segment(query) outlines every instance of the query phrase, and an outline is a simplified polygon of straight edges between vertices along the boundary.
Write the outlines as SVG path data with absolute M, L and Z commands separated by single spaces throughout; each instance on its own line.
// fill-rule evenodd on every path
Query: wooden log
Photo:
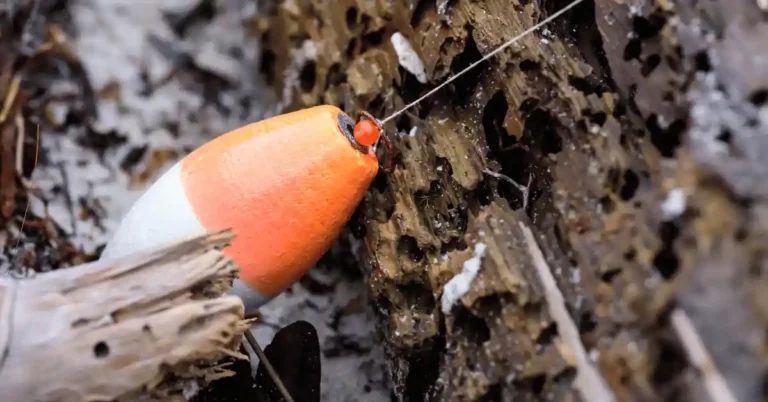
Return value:
M 217 232 L 204 237 L 190 239 L 169 247 L 115 261 L 100 261 L 44 274 L 25 280 L 0 279 L 0 401 L 182 400 L 210 380 L 230 374 L 216 363 L 227 355 L 248 358 L 237 353 L 244 332 L 247 328 L 241 301 L 237 297 L 225 295 L 238 271 L 236 265 L 218 250 L 232 239 L 230 232 Z
M 530 35 L 386 127 L 400 156 L 395 173 L 379 177 L 351 225 L 352 232 L 369 247 L 362 261 L 380 318 L 394 391 L 399 400 L 579 400 L 571 357 L 558 346 L 569 333 L 559 324 L 541 278 L 533 274 L 546 262 L 587 353 L 618 400 L 763 400 L 767 368 L 765 330 L 768 325 L 766 254 L 766 176 L 768 85 L 766 1 L 729 1 L 587 0 L 554 24 Z M 383 118 L 565 5 L 569 1 L 467 0 L 339 0 L 332 6 L 318 0 L 280 0 L 256 27 L 264 36 L 263 72 L 290 109 L 329 102 L 353 114 L 363 109 Z M 440 307 L 446 283 L 462 271 L 479 242 L 486 246 L 481 269 L 455 310 L 445 314 Z M 403 65 L 391 38 L 397 31 L 408 40 L 426 68 L 426 85 Z M 534 264 L 517 223 L 524 223 L 534 235 L 544 260 Z M 503 173 L 524 185 L 533 177 L 527 194 L 487 170 Z

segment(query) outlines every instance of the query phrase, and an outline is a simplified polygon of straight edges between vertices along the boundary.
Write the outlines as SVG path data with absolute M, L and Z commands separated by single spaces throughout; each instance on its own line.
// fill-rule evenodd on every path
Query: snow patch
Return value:
M 419 82 L 423 84 L 427 83 L 427 79 L 426 70 L 423 62 L 410 43 L 407 38 L 397 31 L 391 36 L 391 42 L 398 57 L 399 64 L 405 69 L 416 77 Z
M 455 303 L 469 291 L 472 283 L 477 275 L 481 267 L 481 263 L 487 247 L 484 243 L 476 243 L 473 257 L 464 262 L 462 272 L 453 277 L 445 286 L 442 298 L 442 309 L 443 313 L 448 314 Z
M 682 215 L 685 211 L 687 203 L 686 195 L 683 189 L 679 188 L 675 188 L 669 192 L 666 199 L 662 202 L 661 207 L 663 219 L 665 221 L 670 221 Z

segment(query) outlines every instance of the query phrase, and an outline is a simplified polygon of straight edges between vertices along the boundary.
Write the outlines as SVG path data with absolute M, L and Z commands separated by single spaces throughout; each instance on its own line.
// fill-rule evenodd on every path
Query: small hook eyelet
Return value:
M 358 119 L 358 123 L 364 119 L 372 121 L 376 126 L 380 134 L 380 138 L 383 142 L 385 147 L 385 151 L 388 162 L 386 165 L 381 165 L 381 169 L 386 173 L 392 173 L 395 169 L 394 158 L 395 156 L 392 144 L 382 125 L 380 121 L 366 111 L 361 111 Z M 376 148 L 376 144 L 374 144 L 374 152 Z

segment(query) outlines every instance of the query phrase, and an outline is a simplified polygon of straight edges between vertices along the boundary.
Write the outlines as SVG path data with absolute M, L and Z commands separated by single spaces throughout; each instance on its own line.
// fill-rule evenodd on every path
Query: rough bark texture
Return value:
M 380 315 L 394 391 L 399 400 L 535 400 L 590 400 L 572 387 L 576 362 L 562 345 L 563 330 L 551 317 L 545 291 L 518 223 L 530 223 L 583 343 L 617 400 L 726 400 L 727 394 L 741 401 L 765 400 L 767 301 L 765 239 L 768 223 L 766 165 L 759 160 L 768 154 L 768 25 L 761 1 L 588 0 L 549 27 L 529 36 L 386 127 L 399 153 L 395 173 L 379 176 L 352 223 L 353 233 L 368 244 L 367 278 Z M 277 0 L 271 14 L 252 24 L 264 34 L 263 71 L 291 109 L 322 103 L 337 104 L 353 115 L 364 109 L 382 118 L 567 3 L 563 1 L 463 0 L 379 1 Z M 470 290 L 448 315 L 441 311 L 443 287 L 473 255 L 477 243 L 487 245 L 481 269 Z M 425 64 L 429 82 L 424 86 L 401 66 L 389 38 L 396 31 L 407 37 Z M 692 332 L 701 339 L 716 368 L 699 365 L 690 342 Z M 507 182 L 484 172 L 485 168 L 502 173 L 524 185 L 532 178 L 529 200 Z M 726 396 L 717 393 L 712 381 L 720 375 L 727 381 Z
M 243 319 L 243 304 L 236 296 L 224 296 L 238 272 L 235 264 L 217 250 L 230 242 L 231 234 L 217 233 L 208 237 L 192 239 L 164 249 L 114 262 L 97 262 L 44 274 L 25 280 L 0 279 L 0 380 L 0 401 L 184 400 L 213 379 L 229 375 L 227 368 L 217 363 L 227 356 L 248 357 L 238 353 L 241 337 L 248 325 Z

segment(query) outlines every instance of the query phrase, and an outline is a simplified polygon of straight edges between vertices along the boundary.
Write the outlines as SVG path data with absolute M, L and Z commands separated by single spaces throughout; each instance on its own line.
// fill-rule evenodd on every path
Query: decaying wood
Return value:
M 554 277 L 532 232 L 524 223 L 518 222 L 526 242 L 544 292 L 549 311 L 557 326 L 558 332 L 564 343 L 564 347 L 570 348 L 569 353 L 574 355 L 575 364 L 578 371 L 574 380 L 574 386 L 578 389 L 584 401 L 605 402 L 612 402 L 616 400 L 612 391 L 608 389 L 603 379 L 593 366 L 581 341 L 578 329 L 569 314 L 561 292 L 557 286 Z
M 369 247 L 368 282 L 381 318 L 394 392 L 400 400 L 581 400 L 572 387 L 576 370 L 569 355 L 556 347 L 567 334 L 556 324 L 517 222 L 529 222 L 587 352 L 618 401 L 721 400 L 725 388 L 738 401 L 764 401 L 767 368 L 766 331 L 768 321 L 766 178 L 768 85 L 768 24 L 760 1 L 595 0 L 584 2 L 560 21 L 528 37 L 401 118 L 385 126 L 399 154 L 396 172 L 378 177 L 350 228 Z M 353 115 L 363 109 L 383 118 L 558 9 L 568 1 L 464 0 L 338 0 L 278 0 L 268 15 L 254 24 L 264 40 L 263 71 L 291 109 L 325 102 L 338 105 Z M 478 241 L 487 245 L 482 266 L 469 291 L 448 315 L 438 307 L 444 285 L 461 271 Z M 402 66 L 390 39 L 396 31 L 408 40 L 426 68 L 427 85 Z M 533 176 L 528 195 L 487 168 L 524 185 Z M 716 371 L 699 367 L 704 352 Z M 718 373 L 724 384 L 713 387 L 712 373 Z
M 690 319 L 682 309 L 675 309 L 671 314 L 670 318 L 671 324 L 680 338 L 692 364 L 696 366 L 701 373 L 705 387 L 712 402 L 736 402 L 737 400 L 733 395 L 727 383 L 713 362 L 710 356 Z
M 172 400 L 181 398 L 209 380 L 227 374 L 225 367 L 217 367 L 216 362 L 228 355 L 237 355 L 242 335 L 247 327 L 242 304 L 238 297 L 225 295 L 238 271 L 236 265 L 218 250 L 231 240 L 230 232 L 217 232 L 201 238 L 194 238 L 170 247 L 112 262 L 96 262 L 43 274 L 31 279 L 15 280 L 4 278 L 0 281 L 0 348 L 3 352 L 0 362 L 0 401 Z

